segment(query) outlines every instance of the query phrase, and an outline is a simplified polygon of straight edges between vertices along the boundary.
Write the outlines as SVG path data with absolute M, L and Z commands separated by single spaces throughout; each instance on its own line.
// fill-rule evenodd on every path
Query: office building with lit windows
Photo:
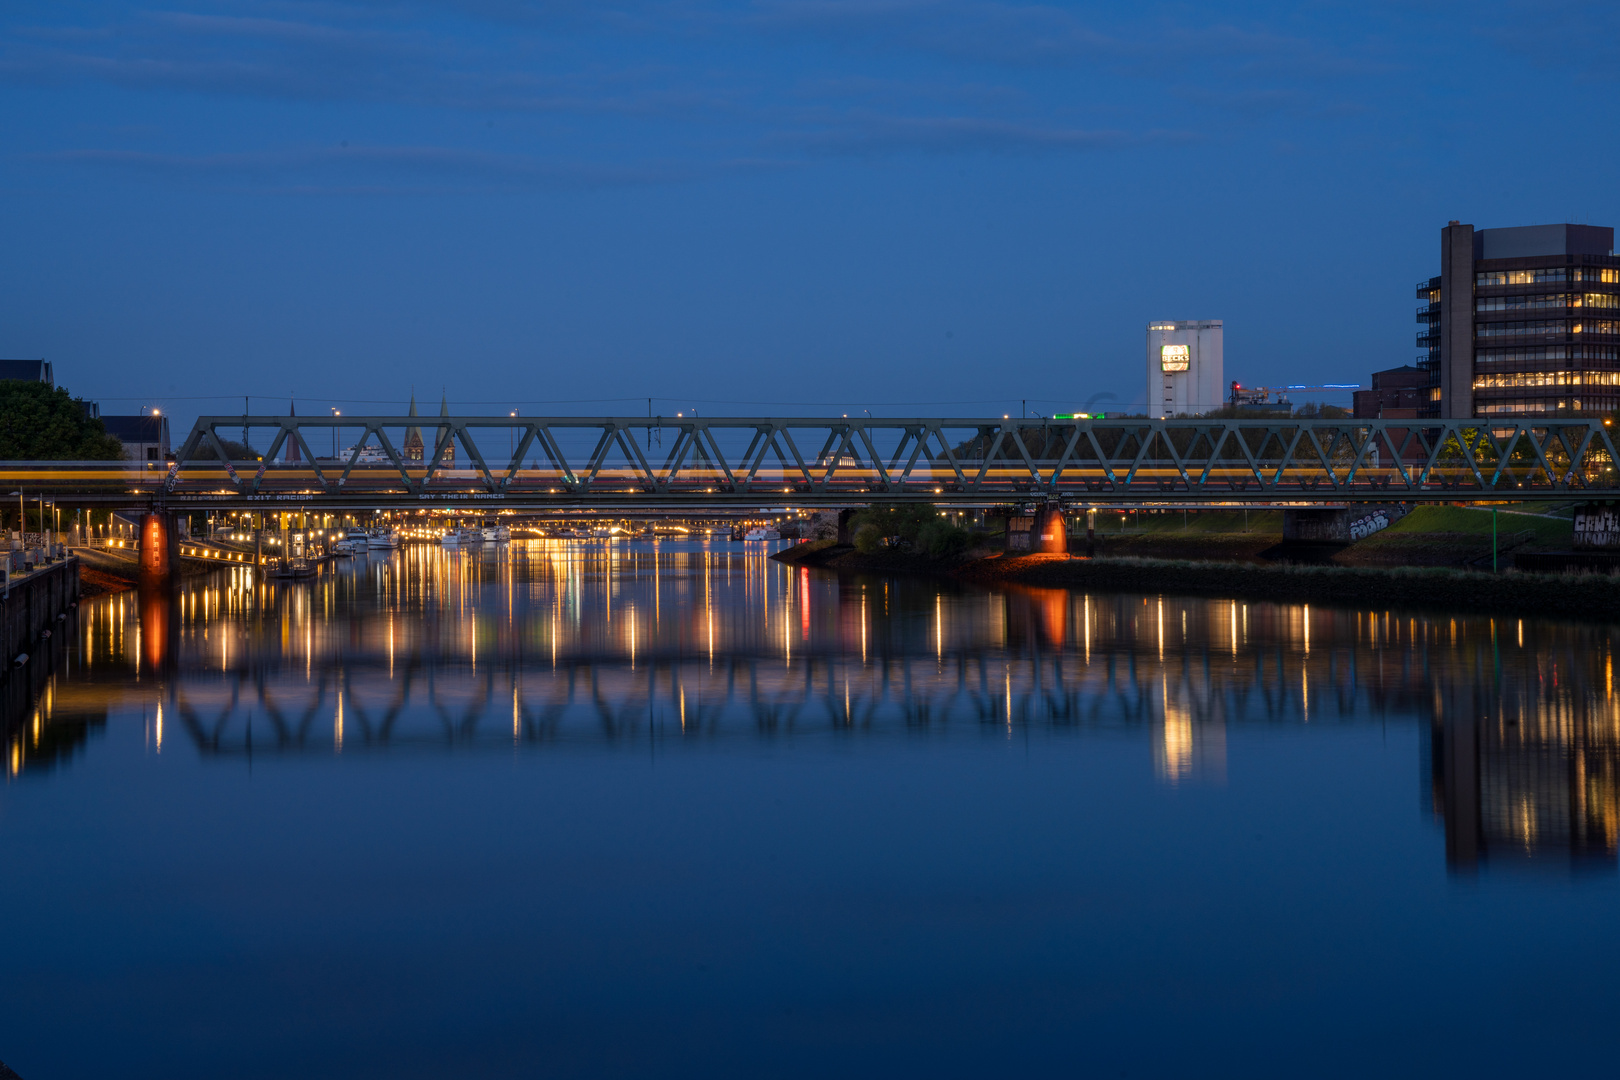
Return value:
M 1446 419 L 1569 416 L 1608 413 L 1620 405 L 1620 259 L 1614 256 L 1614 228 L 1568 224 L 1482 229 L 1453 221 L 1441 230 L 1441 274 L 1418 285 L 1419 367 L 1428 373 L 1428 396 L 1421 415 Z

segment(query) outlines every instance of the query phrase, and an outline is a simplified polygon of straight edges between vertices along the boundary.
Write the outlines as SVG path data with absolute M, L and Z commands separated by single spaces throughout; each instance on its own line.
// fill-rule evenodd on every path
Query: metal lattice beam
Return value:
M 491 503 L 522 507 L 679 508 L 775 505 L 848 507 L 883 498 L 968 506 L 1035 498 L 1110 504 L 1175 502 L 1291 504 L 1357 501 L 1480 501 L 1620 498 L 1612 433 L 1602 421 L 1308 420 L 1091 420 L 451 416 L 237 416 L 200 417 L 166 471 L 140 463 L 0 463 L 0 478 L 65 492 L 156 498 L 176 506 L 269 503 L 384 507 Z M 224 433 L 241 429 L 266 439 L 262 459 L 226 461 Z M 412 458 L 404 447 L 407 428 L 432 425 L 437 435 Z M 319 459 L 312 447 L 346 443 L 350 451 Z M 295 445 L 303 461 L 276 460 Z M 821 449 L 808 459 L 802 449 L 818 442 Z

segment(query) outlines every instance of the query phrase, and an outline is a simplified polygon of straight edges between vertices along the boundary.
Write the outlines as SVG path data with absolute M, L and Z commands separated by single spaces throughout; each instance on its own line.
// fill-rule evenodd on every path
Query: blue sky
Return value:
M 444 390 L 459 411 L 606 413 L 680 410 L 776 415 L 838 410 L 967 415 L 1141 402 L 1145 323 L 1158 318 L 1224 318 L 1227 376 L 1249 383 L 1352 382 L 1416 356 L 1413 284 L 1437 270 L 1438 229 L 1452 217 L 1484 227 L 1563 220 L 1615 223 L 1615 138 L 1606 112 L 1620 68 L 1620 11 L 1601 3 L 1044 4 L 918 0 L 639 3 L 178 1 L 150 6 L 62 1 L 0 8 L 0 356 L 50 358 L 62 383 L 113 412 L 160 405 L 183 421 L 200 412 L 272 411 L 294 394 L 300 409 L 393 412 L 413 388 L 434 406 Z

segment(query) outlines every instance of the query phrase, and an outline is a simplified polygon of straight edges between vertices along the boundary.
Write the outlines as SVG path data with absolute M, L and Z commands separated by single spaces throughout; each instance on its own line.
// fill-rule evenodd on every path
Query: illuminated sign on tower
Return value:
M 1219 320 L 1194 320 L 1190 321 L 1154 321 L 1147 326 L 1147 392 L 1148 414 L 1154 418 L 1201 415 L 1224 406 L 1225 386 L 1223 376 L 1223 323 Z

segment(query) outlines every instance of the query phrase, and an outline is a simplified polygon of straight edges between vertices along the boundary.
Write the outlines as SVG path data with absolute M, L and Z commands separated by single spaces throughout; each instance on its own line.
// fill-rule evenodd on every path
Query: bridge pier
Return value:
M 1030 553 L 1041 554 L 1068 554 L 1068 545 L 1066 520 L 1060 508 L 1056 505 L 1049 505 L 1036 514 L 1030 532 Z
M 1068 546 L 1066 522 L 1060 506 L 1054 503 L 1046 505 L 1036 511 L 1033 516 L 1009 516 L 1006 549 L 1010 553 L 1027 554 L 1068 554 Z
M 179 538 L 173 513 L 154 509 L 145 514 L 141 526 L 138 566 L 138 581 L 142 589 L 169 589 L 179 558 Z
M 858 511 L 850 508 L 838 510 L 836 544 L 843 546 L 853 545 L 853 539 L 850 527 L 850 521 Z
M 1402 504 L 1364 504 L 1345 508 L 1320 509 L 1304 508 L 1285 509 L 1283 515 L 1283 542 L 1348 544 L 1386 528 L 1403 517 L 1409 508 Z

